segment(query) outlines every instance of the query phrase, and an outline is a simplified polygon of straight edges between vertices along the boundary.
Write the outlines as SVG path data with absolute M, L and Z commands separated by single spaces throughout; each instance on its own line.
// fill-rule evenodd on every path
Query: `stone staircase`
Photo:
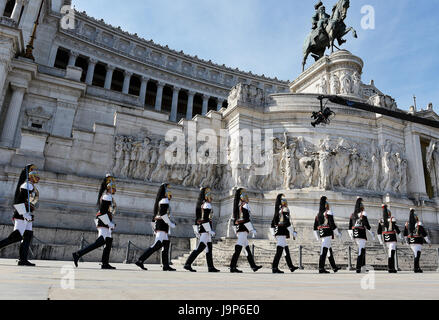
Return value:
M 266 268 L 271 268 L 272 262 L 275 254 L 276 242 L 269 240 L 259 240 L 249 239 L 250 247 L 254 247 L 254 251 L 256 263 Z M 236 245 L 236 239 L 227 239 L 224 238 L 214 241 L 213 248 L 214 262 L 216 267 L 228 267 Z M 355 268 L 357 257 L 357 247 L 351 243 L 334 241 L 333 247 L 336 263 L 343 268 L 348 268 L 349 262 L 349 246 L 351 246 L 351 259 L 352 267 Z M 314 270 L 318 268 L 318 263 L 320 252 L 320 247 L 317 242 L 307 242 L 302 245 L 302 266 L 307 270 Z M 387 270 L 387 257 L 382 246 L 377 243 L 367 247 L 367 265 L 372 267 L 376 270 Z M 438 245 L 431 248 L 425 246 L 423 252 L 421 263 L 421 267 L 426 271 L 436 271 L 438 268 Z M 413 254 L 410 248 L 406 245 L 399 244 L 398 255 L 399 268 L 404 271 L 413 270 Z M 294 241 L 290 241 L 290 250 L 293 262 L 297 266 L 299 266 L 299 245 Z M 172 261 L 175 266 L 183 266 L 191 252 L 189 252 Z M 194 262 L 193 266 L 207 266 L 204 251 Z M 237 264 L 241 267 L 248 267 L 248 263 L 244 253 L 242 252 Z M 286 263 L 283 257 L 278 267 L 282 270 L 288 270 Z M 197 239 L 191 239 L 191 245 L 192 251 L 197 245 Z M 330 268 L 328 260 L 326 268 Z
M 47 228 L 34 228 L 34 235 L 29 256 L 29 260 L 47 260 L 72 261 L 72 253 L 80 249 L 81 245 L 86 246 L 94 242 L 97 236 L 97 232 L 79 230 L 75 230 Z M 126 261 L 131 262 L 142 254 L 144 249 L 150 246 L 153 240 L 153 236 L 149 235 L 138 235 L 113 233 L 113 246 L 110 258 L 110 262 L 121 263 Z M 176 258 L 189 251 L 189 239 L 181 238 L 174 238 L 172 241 L 171 258 Z M 15 244 L 0 250 L 0 258 L 5 258 L 18 259 L 18 249 L 19 245 Z M 103 247 L 86 255 L 83 260 L 89 262 L 101 262 Z M 12 226 L 6 225 L 0 225 L 0 239 L 6 238 L 13 230 Z M 160 252 L 157 252 L 148 259 L 147 263 L 160 263 Z M 128 243 L 130 249 L 128 250 Z

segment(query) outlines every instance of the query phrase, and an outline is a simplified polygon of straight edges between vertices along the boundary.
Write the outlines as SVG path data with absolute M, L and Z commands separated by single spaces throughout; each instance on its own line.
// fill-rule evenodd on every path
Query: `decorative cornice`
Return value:
M 283 81 L 276 78 L 270 78 L 263 75 L 258 75 L 251 72 L 246 72 L 242 71 L 237 68 L 236 69 L 230 68 L 224 65 L 215 64 L 211 60 L 207 61 L 199 58 L 196 56 L 187 55 L 182 51 L 179 52 L 175 50 L 171 49 L 167 46 L 163 46 L 156 43 L 152 40 L 147 40 L 138 36 L 137 34 L 132 34 L 123 30 L 119 27 L 115 27 L 107 23 L 102 19 L 98 20 L 88 15 L 84 12 L 75 11 L 76 17 L 78 19 L 82 19 L 88 23 L 94 24 L 100 28 L 105 28 L 111 33 L 119 37 L 118 38 L 119 42 L 125 38 L 126 39 L 140 44 L 151 49 L 157 50 L 171 56 L 175 56 L 181 59 L 186 60 L 207 67 L 212 68 L 225 73 L 231 73 L 237 76 L 247 77 L 256 80 L 264 82 L 270 82 L 277 85 L 287 87 L 289 82 L 290 81 Z M 113 47 L 109 49 L 116 51 Z M 73 34 L 78 35 L 73 32 L 68 32 Z M 132 51 L 133 47 L 129 49 Z

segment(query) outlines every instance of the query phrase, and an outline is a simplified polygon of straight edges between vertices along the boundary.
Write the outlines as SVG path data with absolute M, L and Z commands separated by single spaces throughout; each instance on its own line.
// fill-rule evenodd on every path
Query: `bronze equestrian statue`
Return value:
M 305 66 L 307 59 L 310 54 L 317 61 L 323 57 L 327 48 L 331 48 L 333 53 L 335 47 L 339 49 L 334 43 L 337 39 L 339 46 L 346 42 L 343 38 L 345 35 L 352 31 L 354 38 L 357 38 L 357 32 L 351 27 L 348 28 L 344 22 L 347 16 L 347 12 L 350 6 L 350 0 L 339 0 L 332 10 L 332 15 L 330 16 L 326 13 L 326 9 L 321 1 L 315 5 L 316 12 L 312 19 L 312 30 L 305 41 L 304 48 L 303 71 L 305 70 Z

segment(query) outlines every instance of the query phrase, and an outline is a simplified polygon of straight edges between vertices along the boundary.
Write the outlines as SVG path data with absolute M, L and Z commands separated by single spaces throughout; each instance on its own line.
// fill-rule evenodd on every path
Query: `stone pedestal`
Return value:
M 361 90 L 361 76 L 364 63 L 359 57 L 353 55 L 349 52 L 345 50 L 340 50 L 328 56 L 323 57 L 314 64 L 289 85 L 292 93 L 311 93 L 322 94 L 341 95 L 353 98 L 363 98 Z
M 40 132 L 36 130 L 28 129 L 21 129 L 21 141 L 20 148 L 16 152 L 12 160 L 14 164 L 19 167 L 23 167 L 28 164 L 31 163 L 35 164 L 38 168 L 43 169 L 45 162 L 44 152 L 47 140 L 48 134 Z

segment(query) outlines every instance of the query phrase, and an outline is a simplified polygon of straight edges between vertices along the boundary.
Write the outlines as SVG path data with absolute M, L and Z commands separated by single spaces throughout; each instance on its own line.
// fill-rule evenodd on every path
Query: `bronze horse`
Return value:
M 312 31 L 305 41 L 304 48 L 304 57 L 302 67 L 304 72 L 306 62 L 310 53 L 316 62 L 325 55 L 324 54 L 327 48 L 331 48 L 333 53 L 335 47 L 339 49 L 334 43 L 336 39 L 340 46 L 347 41 L 343 39 L 345 35 L 352 31 L 354 38 L 357 38 L 357 32 L 351 27 L 348 28 L 344 22 L 347 16 L 347 12 L 350 6 L 350 0 L 339 0 L 332 10 L 332 15 L 326 26 L 323 23 L 319 23 L 318 27 Z

